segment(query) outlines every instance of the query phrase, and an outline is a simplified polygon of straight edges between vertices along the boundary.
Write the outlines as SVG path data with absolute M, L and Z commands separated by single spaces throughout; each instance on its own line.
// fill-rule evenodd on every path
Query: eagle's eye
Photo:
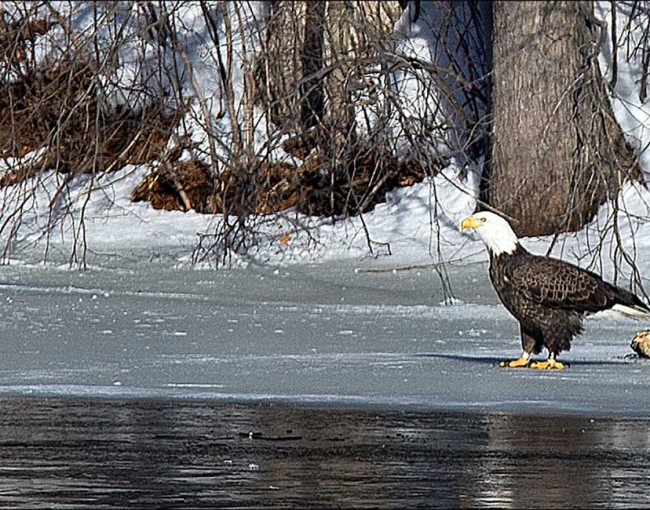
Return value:
M 482 217 L 480 219 L 481 223 L 485 223 L 487 219 L 488 218 Z

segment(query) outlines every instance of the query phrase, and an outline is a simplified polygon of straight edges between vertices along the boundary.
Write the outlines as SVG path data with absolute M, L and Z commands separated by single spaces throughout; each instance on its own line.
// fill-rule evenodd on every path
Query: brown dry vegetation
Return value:
M 160 162 L 173 130 L 180 118 L 180 112 L 165 112 L 162 106 L 150 106 L 137 113 L 126 110 L 102 111 L 94 94 L 95 78 L 91 64 L 62 63 L 44 72 L 28 74 L 23 80 L 8 86 L 6 95 L 0 98 L 0 152 L 3 157 L 20 157 L 39 148 L 46 148 L 44 155 L 30 165 L 18 165 L 0 178 L 0 187 L 16 184 L 46 169 L 52 169 L 64 173 L 97 173 L 115 170 L 127 165 Z M 413 163 L 398 162 L 393 156 L 367 149 L 354 151 L 346 168 L 337 170 L 331 169 L 322 151 L 310 144 L 298 143 L 293 139 L 286 146 L 287 151 L 299 157 L 310 153 L 298 167 L 284 163 L 271 164 L 260 161 L 257 167 L 240 172 L 225 171 L 214 178 L 209 166 L 201 161 L 165 161 L 143 179 L 132 192 L 133 201 L 149 201 L 154 208 L 170 210 L 194 210 L 199 213 L 270 214 L 293 207 L 307 215 L 343 215 L 368 211 L 384 199 L 386 192 L 397 186 L 406 186 L 423 180 L 426 170 Z
M 217 213 L 242 215 L 253 214 L 271 214 L 295 207 L 297 211 L 307 215 L 324 216 L 354 214 L 371 210 L 376 204 L 384 201 L 386 192 L 396 187 L 409 186 L 424 179 L 426 173 L 419 165 L 399 162 L 388 153 L 380 156 L 370 152 L 353 160 L 346 172 L 333 179 L 328 179 L 322 156 L 317 151 L 298 167 L 285 163 L 267 164 L 262 162 L 258 168 L 246 173 L 223 172 L 214 180 L 207 164 L 194 161 L 173 163 L 170 168 L 162 167 L 149 174 L 137 185 L 132 194 L 132 201 L 149 201 L 154 208 L 170 210 L 194 210 L 201 213 Z
M 0 187 L 15 185 L 48 169 L 63 173 L 102 173 L 117 170 L 128 164 L 152 164 L 152 171 L 132 190 L 133 201 L 149 201 L 154 208 L 186 211 L 192 209 L 200 213 L 237 215 L 270 214 L 293 208 L 307 215 L 352 215 L 367 211 L 385 199 L 386 192 L 397 186 L 406 186 L 422 180 L 428 172 L 422 166 L 398 161 L 391 155 L 357 141 L 346 149 L 345 157 L 332 161 L 331 154 L 339 149 L 330 145 L 331 134 L 295 135 L 284 147 L 301 162 L 297 166 L 254 159 L 246 168 L 231 168 L 227 165 L 217 172 L 213 164 L 200 161 L 178 161 L 183 142 L 170 143 L 170 139 L 184 112 L 169 110 L 163 98 L 153 99 L 148 106 L 138 112 L 122 108 L 107 109 L 102 103 L 101 66 L 89 57 L 80 58 L 78 54 L 59 59 L 54 65 L 35 65 L 30 50 L 34 41 L 59 24 L 59 20 L 30 17 L 9 21 L 0 15 L 0 58 L 9 63 L 14 78 L 3 77 L 5 94 L 0 97 L 0 156 L 18 158 L 40 149 L 40 156 L 27 162 L 17 162 L 13 168 L 0 177 Z
M 138 164 L 153 161 L 167 142 L 173 128 L 180 118 L 180 112 L 169 111 L 158 101 L 138 112 L 121 109 L 106 110 L 99 101 L 98 72 L 96 63 L 78 58 L 61 59 L 53 65 L 34 66 L 29 46 L 37 37 L 47 33 L 57 23 L 39 18 L 8 22 L 0 15 L 0 58 L 9 65 L 2 84 L 4 93 L 0 97 L 0 156 L 18 158 L 38 149 L 45 149 L 37 159 L 27 164 L 17 164 L 0 178 L 0 187 L 16 184 L 45 170 L 53 169 L 63 173 L 97 173 L 115 170 L 127 164 Z M 10 72 L 15 75 L 9 80 Z
M 61 63 L 56 67 L 41 73 L 28 74 L 22 81 L 6 86 L 6 95 L 0 98 L 0 152 L 3 157 L 19 157 L 39 148 L 47 147 L 47 154 L 39 167 L 8 175 L 1 181 L 2 185 L 13 184 L 17 181 L 43 169 L 52 168 L 61 172 L 73 172 L 92 173 L 114 170 L 126 164 L 137 164 L 152 161 L 166 143 L 178 118 L 178 114 L 165 112 L 161 106 L 151 106 L 138 113 L 125 110 L 102 111 L 94 94 L 94 74 L 91 66 L 77 63 Z

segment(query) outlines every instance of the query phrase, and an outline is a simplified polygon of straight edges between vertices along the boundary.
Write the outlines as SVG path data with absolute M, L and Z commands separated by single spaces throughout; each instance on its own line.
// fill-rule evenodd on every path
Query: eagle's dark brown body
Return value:
M 518 244 L 512 253 L 490 254 L 490 276 L 496 292 L 506 308 L 519 321 L 524 352 L 537 353 L 545 346 L 552 356 L 569 349 L 572 338 L 582 332 L 582 319 L 584 315 L 609 309 L 618 304 L 650 312 L 649 308 L 634 294 L 604 281 L 596 274 L 560 260 L 531 254 Z

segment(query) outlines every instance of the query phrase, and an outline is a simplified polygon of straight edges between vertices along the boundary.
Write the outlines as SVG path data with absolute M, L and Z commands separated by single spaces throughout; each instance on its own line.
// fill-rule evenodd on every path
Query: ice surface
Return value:
M 21 266 L 3 267 L 0 291 L 0 333 L 2 337 L 0 364 L 0 393 L 13 394 L 188 398 L 267 399 L 359 405 L 407 405 L 431 408 L 468 408 L 650 415 L 650 363 L 624 359 L 630 340 L 641 325 L 632 321 L 589 321 L 586 333 L 574 343 L 574 349 L 561 358 L 573 366 L 562 373 L 499 369 L 496 360 L 519 355 L 518 325 L 497 302 L 482 265 L 450 269 L 450 276 L 459 305 L 445 306 L 440 278 L 433 271 L 370 273 L 355 271 L 360 264 L 340 263 L 298 266 L 280 269 L 256 268 L 213 272 L 143 268 L 94 270 L 82 273 Z

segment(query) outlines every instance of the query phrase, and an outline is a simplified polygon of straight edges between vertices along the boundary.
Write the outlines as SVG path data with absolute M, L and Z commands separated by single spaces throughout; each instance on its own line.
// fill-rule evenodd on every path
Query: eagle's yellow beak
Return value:
M 476 220 L 473 216 L 470 216 L 462 220 L 461 225 L 461 231 L 463 231 L 467 229 L 476 228 L 482 224 L 480 221 Z

